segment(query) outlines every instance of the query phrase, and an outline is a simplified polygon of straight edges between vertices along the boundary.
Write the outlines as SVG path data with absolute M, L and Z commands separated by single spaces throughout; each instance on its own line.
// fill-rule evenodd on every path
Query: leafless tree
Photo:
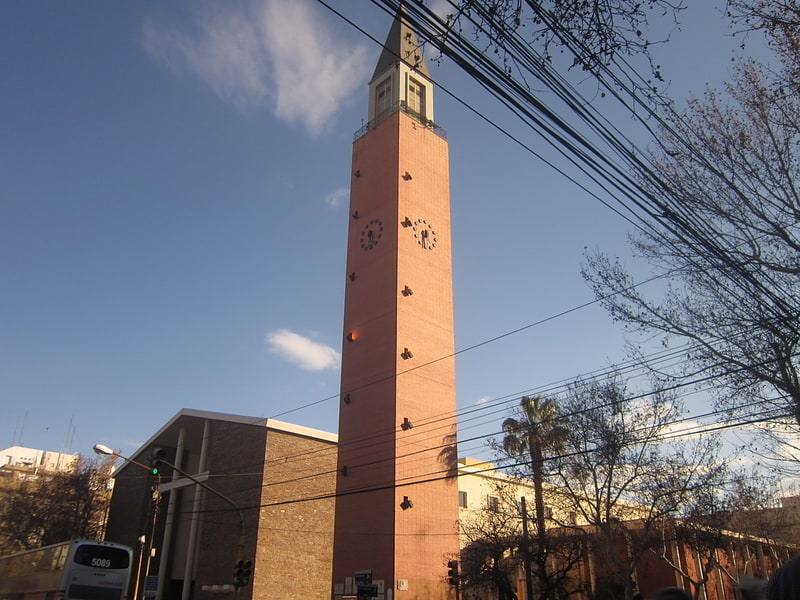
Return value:
M 725 252 L 710 257 L 685 235 L 660 229 L 638 234 L 632 239 L 633 248 L 666 283 L 663 296 L 647 295 L 637 286 L 625 265 L 601 253 L 589 255 L 582 273 L 613 317 L 635 332 L 660 335 L 665 345 L 677 340 L 688 343 L 684 374 L 715 380 L 718 401 L 742 420 L 764 420 L 770 435 L 784 443 L 786 428 L 796 429 L 800 421 L 800 381 L 798 358 L 800 351 L 800 192 L 798 181 L 800 170 L 800 50 L 797 2 L 767 2 L 743 0 L 731 3 L 741 10 L 751 7 L 751 24 L 770 33 L 780 65 L 766 65 L 750 60 L 740 63 L 732 82 L 721 91 L 709 91 L 703 98 L 690 101 L 684 114 L 673 114 L 653 151 L 653 162 L 687 221 L 706 239 L 713 239 Z
M 477 591 L 488 588 L 494 590 L 501 600 L 511 600 L 516 597 L 515 584 L 521 565 L 519 558 L 513 551 L 518 546 L 521 536 L 521 522 L 516 506 L 514 494 L 509 488 L 498 483 L 493 490 L 497 503 L 488 510 L 483 510 L 461 519 L 460 524 L 465 544 L 461 551 L 461 566 L 460 575 L 463 588 Z
M 751 578 L 751 585 L 755 585 L 757 574 L 764 584 L 767 573 L 740 573 L 737 569 L 737 564 L 731 565 L 726 550 L 734 546 L 746 545 L 746 534 L 754 535 L 755 543 L 767 546 L 774 557 L 780 554 L 786 544 L 774 546 L 775 533 L 772 506 L 771 483 L 763 474 L 738 472 L 726 469 L 722 471 L 728 479 L 715 486 L 704 486 L 696 488 L 674 518 L 666 519 L 662 525 L 662 547 L 652 549 L 686 581 L 691 583 L 694 598 L 701 598 L 712 572 L 726 577 L 737 586 L 745 583 L 745 577 Z M 674 550 L 679 544 L 690 547 L 702 568 L 693 570 L 687 569 L 684 561 L 677 558 Z M 745 560 L 746 569 L 751 565 Z
M 716 489 L 725 468 L 716 457 L 716 442 L 711 438 L 690 440 L 669 439 L 669 430 L 683 408 L 677 398 L 659 389 L 634 397 L 616 377 L 604 380 L 577 381 L 560 402 L 566 421 L 568 434 L 563 451 L 556 459 L 557 488 L 568 498 L 579 518 L 593 533 L 595 552 L 603 557 L 613 579 L 620 586 L 625 598 L 631 600 L 636 590 L 635 573 L 637 565 L 644 554 L 661 543 L 661 532 L 664 521 L 677 517 L 698 489 Z
M 109 486 L 112 463 L 107 460 L 81 458 L 72 471 L 39 472 L 7 482 L 0 490 L 0 554 L 7 554 L 73 539 L 102 537 L 110 496 Z
M 515 590 L 520 574 L 526 567 L 525 562 L 532 557 L 537 561 L 541 555 L 547 558 L 548 566 L 545 579 L 537 578 L 536 587 L 540 598 L 565 598 L 577 591 L 573 570 L 585 557 L 585 532 L 579 528 L 557 527 L 555 520 L 541 541 L 546 545 L 540 552 L 540 546 L 532 553 L 527 551 L 526 546 L 528 541 L 524 535 L 523 518 L 519 493 L 531 483 L 527 478 L 519 479 L 497 479 L 494 485 L 492 506 L 461 519 L 462 533 L 467 542 L 461 553 L 461 576 L 465 590 L 479 593 L 482 588 L 491 588 L 502 598 L 510 599 L 516 597 Z M 556 498 L 551 496 L 549 504 Z
M 679 12 L 685 7 L 682 0 L 536 0 L 492 0 L 488 1 L 458 0 L 453 3 L 455 8 L 447 18 L 451 27 L 468 28 L 498 54 L 504 54 L 511 62 L 513 54 L 506 43 L 512 34 L 525 30 L 527 43 L 548 60 L 559 54 L 569 55 L 571 65 L 586 71 L 592 71 L 600 65 L 609 65 L 619 56 L 641 55 L 649 59 L 649 50 L 652 45 L 664 40 L 662 36 L 651 37 L 650 22 L 653 17 L 661 19 L 668 15 L 670 24 L 676 25 Z M 659 77 L 657 66 L 653 72 Z

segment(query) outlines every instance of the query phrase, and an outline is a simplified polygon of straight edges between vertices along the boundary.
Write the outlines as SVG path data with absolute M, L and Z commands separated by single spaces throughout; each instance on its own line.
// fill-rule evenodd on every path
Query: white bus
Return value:
M 0 600 L 125 600 L 131 568 L 131 548 L 116 543 L 91 540 L 76 540 L 0 557 Z

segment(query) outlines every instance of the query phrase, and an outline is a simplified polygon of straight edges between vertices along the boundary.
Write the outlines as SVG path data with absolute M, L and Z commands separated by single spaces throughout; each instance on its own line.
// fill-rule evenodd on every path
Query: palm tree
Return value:
M 567 428 L 560 423 L 558 405 L 554 400 L 537 396 L 521 398 L 517 417 L 509 417 L 503 423 L 502 428 L 505 435 L 502 446 L 507 455 L 517 458 L 524 458 L 530 464 L 534 490 L 534 501 L 538 551 L 536 554 L 537 574 L 540 584 L 541 598 L 546 598 L 550 595 L 547 583 L 546 560 L 546 527 L 543 491 L 545 453 L 558 451 L 562 447 L 567 434 Z

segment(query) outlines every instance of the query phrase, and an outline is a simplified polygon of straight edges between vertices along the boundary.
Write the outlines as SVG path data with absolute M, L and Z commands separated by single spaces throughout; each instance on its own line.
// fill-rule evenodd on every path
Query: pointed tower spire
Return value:
M 403 110 L 425 124 L 433 123 L 433 84 L 428 67 L 424 59 L 419 41 L 408 20 L 404 4 L 400 4 L 370 82 L 369 124 L 375 125 L 397 110 Z
M 408 20 L 404 3 L 401 3 L 385 42 L 384 47 L 372 76 L 373 80 L 387 70 L 401 61 L 430 80 L 430 74 L 423 56 L 421 45 Z

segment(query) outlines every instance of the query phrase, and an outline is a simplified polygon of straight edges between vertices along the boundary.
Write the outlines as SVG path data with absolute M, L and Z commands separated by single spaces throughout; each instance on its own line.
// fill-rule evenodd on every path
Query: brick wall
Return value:
M 211 427 L 211 440 L 209 446 L 208 469 L 210 475 L 206 485 L 230 499 L 230 503 L 211 493 L 206 492 L 202 510 L 202 525 L 195 572 L 194 599 L 201 600 L 215 598 L 219 600 L 221 592 L 212 590 L 211 586 L 232 585 L 233 573 L 239 550 L 239 514 L 233 505 L 239 508 L 244 521 L 244 541 L 241 558 L 252 560 L 256 553 L 256 541 L 258 533 L 258 509 L 262 483 L 267 429 L 261 424 L 251 425 L 233 422 L 213 421 Z M 251 586 L 240 589 L 239 598 L 244 599 L 249 597 Z
M 269 429 L 264 470 L 264 486 L 262 490 L 258 546 L 253 594 L 255 598 L 297 598 L 326 600 L 330 599 L 334 515 L 335 503 L 336 443 Z

